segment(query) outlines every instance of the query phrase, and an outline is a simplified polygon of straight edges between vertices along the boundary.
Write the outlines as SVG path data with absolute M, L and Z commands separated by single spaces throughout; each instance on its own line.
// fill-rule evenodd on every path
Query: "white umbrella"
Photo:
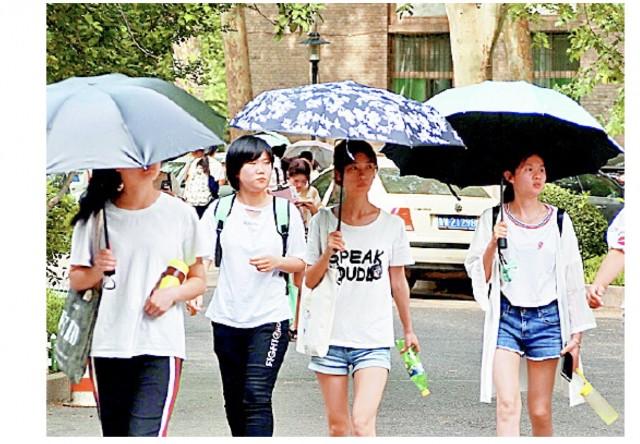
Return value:
M 288 146 L 284 153 L 283 158 L 294 158 L 299 156 L 303 151 L 310 151 L 313 155 L 313 157 L 320 167 L 323 170 L 331 166 L 333 162 L 333 156 L 334 150 L 333 145 L 323 142 L 315 140 L 302 140 Z

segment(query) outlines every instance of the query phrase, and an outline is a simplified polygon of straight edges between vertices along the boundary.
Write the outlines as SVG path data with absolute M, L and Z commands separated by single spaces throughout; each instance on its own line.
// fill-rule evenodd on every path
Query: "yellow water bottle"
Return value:
M 181 260 L 177 259 L 172 259 L 169 263 L 166 269 L 162 274 L 158 287 L 160 289 L 166 288 L 175 287 L 179 286 L 185 279 L 189 270 L 189 268 L 185 262 Z
M 582 379 L 584 383 L 580 393 L 591 407 L 605 423 L 606 425 L 610 425 L 617 420 L 619 415 L 616 411 L 596 389 L 592 385 L 586 378 L 580 369 L 576 369 L 575 371 Z

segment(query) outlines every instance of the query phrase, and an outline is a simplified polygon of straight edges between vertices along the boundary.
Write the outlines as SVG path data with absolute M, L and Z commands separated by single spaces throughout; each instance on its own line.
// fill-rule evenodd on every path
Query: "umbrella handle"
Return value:
M 108 235 L 107 222 L 106 211 L 104 207 L 103 208 L 103 223 L 104 227 L 105 245 L 108 250 L 110 248 L 110 244 Z M 115 270 L 104 271 L 104 276 L 111 276 L 115 274 Z M 110 288 L 106 287 L 108 288 L 106 289 L 112 289 Z M 114 287 L 115 289 L 115 284 Z
M 501 178 L 500 187 L 500 213 L 501 217 L 500 221 L 503 222 L 504 220 L 504 209 L 503 211 L 504 205 L 504 177 Z M 507 248 L 507 239 L 505 238 L 499 238 L 498 241 L 498 249 L 502 250 Z

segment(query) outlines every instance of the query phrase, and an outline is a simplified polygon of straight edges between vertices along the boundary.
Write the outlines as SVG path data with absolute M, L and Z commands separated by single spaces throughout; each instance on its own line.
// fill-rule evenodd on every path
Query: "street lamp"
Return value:
M 315 29 L 308 33 L 308 38 L 300 43 L 309 46 L 309 59 L 311 66 L 311 84 L 318 84 L 318 66 L 320 59 L 320 51 L 321 45 L 327 44 L 331 43 L 321 38 L 319 33 Z

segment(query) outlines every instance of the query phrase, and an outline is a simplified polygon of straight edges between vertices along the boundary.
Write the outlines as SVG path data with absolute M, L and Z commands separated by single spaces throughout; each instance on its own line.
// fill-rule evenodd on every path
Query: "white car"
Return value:
M 411 288 L 417 280 L 468 279 L 463 263 L 480 215 L 486 209 L 499 203 L 498 187 L 467 187 L 461 190 L 457 187 L 453 187 L 460 200 L 454 196 L 447 185 L 434 179 L 427 179 L 416 176 L 400 176 L 398 167 L 389 159 L 379 154 L 378 159 L 379 170 L 369 193 L 369 199 L 375 205 L 390 213 L 398 215 L 404 220 L 415 264 L 407 268 L 407 277 Z M 333 183 L 333 169 L 327 169 L 312 183 L 318 190 L 325 206 L 337 205 L 339 197 L 338 189 Z

